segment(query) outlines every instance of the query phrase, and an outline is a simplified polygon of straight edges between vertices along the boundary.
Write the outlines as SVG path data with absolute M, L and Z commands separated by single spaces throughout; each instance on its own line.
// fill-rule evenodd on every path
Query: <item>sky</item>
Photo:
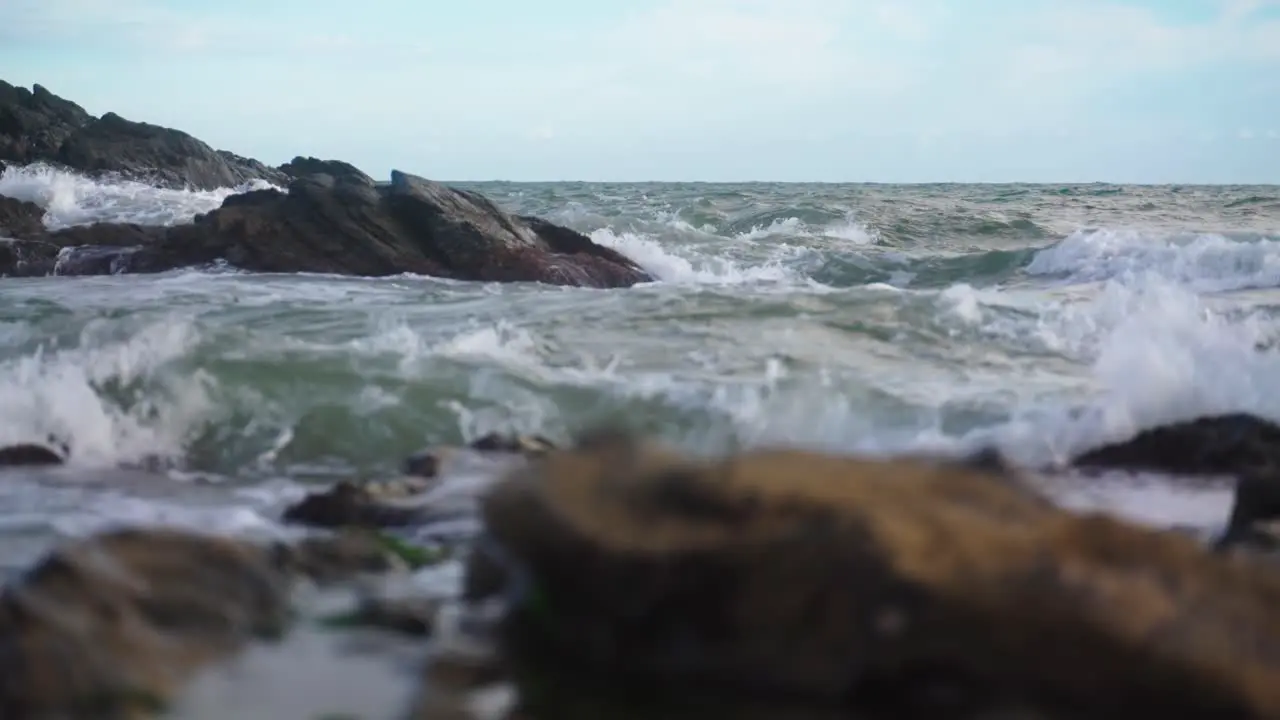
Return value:
M 217 147 L 277 164 L 300 154 L 344 159 L 381 178 L 394 168 L 442 180 L 1019 182 L 1280 183 L 1280 0 L 466 0 L 220 0 L 3 0 L 0 4 L 0 78 L 19 85 L 38 83 L 98 114 L 113 110 L 125 117 L 183 129 Z

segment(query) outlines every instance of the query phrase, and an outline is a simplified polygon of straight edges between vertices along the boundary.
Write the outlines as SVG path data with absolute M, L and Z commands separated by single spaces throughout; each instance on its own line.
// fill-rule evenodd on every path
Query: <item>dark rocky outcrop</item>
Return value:
M 0 160 L 20 164 L 53 160 L 67 138 L 94 119 L 79 105 L 56 96 L 38 84 L 31 90 L 14 86 L 0 80 Z
M 96 119 L 78 105 L 54 95 L 40 85 L 35 85 L 32 91 L 0 81 L 0 160 L 21 164 L 44 162 L 63 166 L 91 175 L 113 174 L 166 187 L 200 189 L 234 187 L 255 179 L 281 184 L 287 180 L 286 174 L 254 160 L 217 150 L 181 131 L 129 120 L 110 112 Z
M 37 204 L 0 195 L 0 237 L 23 239 L 43 236 L 46 232 L 43 220 L 46 211 Z
M 328 175 L 336 181 L 350 181 L 360 184 L 372 185 L 374 180 L 351 164 L 337 160 L 324 160 L 313 157 L 303 157 L 299 156 L 279 167 L 279 170 L 291 178 L 300 178 L 315 175 Z
M 1280 473 L 1280 425 L 1260 417 L 1244 413 L 1207 416 L 1142 430 L 1131 437 L 1082 453 L 1074 459 L 1072 465 L 1084 469 L 1120 469 L 1134 471 L 1150 471 L 1178 475 L 1216 475 L 1231 476 L 1273 469 Z
M 627 259 L 582 237 L 582 242 L 571 246 L 560 240 L 550 241 L 482 196 L 395 171 L 390 184 L 381 188 L 358 176 L 311 175 L 292 181 L 286 194 L 268 190 L 231 197 L 222 208 L 197 219 L 194 224 L 174 227 L 163 240 L 144 249 L 132 264 L 135 271 L 160 270 L 223 259 L 241 269 L 266 272 L 309 272 L 377 276 L 408 272 L 478 281 L 525 281 L 601 287 L 625 286 L 651 279 Z
M 291 182 L 288 191 L 262 190 L 229 197 L 221 208 L 196 218 L 194 223 L 165 227 L 102 223 L 30 236 L 54 248 L 70 248 L 56 264 L 33 265 L 25 274 L 39 274 L 39 268 L 62 275 L 159 272 L 223 260 L 243 270 L 263 272 L 308 272 L 371 276 L 411 273 L 478 281 L 522 281 L 600 287 L 621 287 L 652 279 L 623 256 L 568 229 L 541 222 L 531 224 L 503 211 L 486 198 L 396 171 L 390 184 L 381 188 L 361 174 L 309 175 Z
M 307 272 L 375 276 L 411 273 L 475 281 L 522 281 L 597 287 L 622 287 L 653 279 L 630 260 L 574 231 L 538 218 L 511 216 L 483 196 L 393 170 L 389 184 L 380 184 L 347 162 L 300 156 L 278 168 L 214 148 L 181 131 L 129 120 L 110 112 L 99 118 L 37 86 L 34 92 L 0 83 L 0 159 L 21 163 L 47 162 L 93 175 L 113 174 L 161 186 L 200 189 L 240 186 L 251 180 L 264 180 L 288 191 L 262 190 L 230 196 L 221 207 L 188 224 L 158 228 L 103 223 L 46 233 L 37 207 L 0 197 L 0 234 L 44 244 L 12 247 L 0 254 L 0 275 L 82 275 L 156 272 L 223 261 L 248 272 Z
M 873 717 L 992 717 L 1001 710 L 1036 718 L 1280 717 L 1280 575 L 1210 551 L 1190 537 L 1058 508 L 1014 478 L 940 460 L 836 457 L 801 451 L 760 449 L 721 459 L 695 460 L 615 434 L 550 454 L 512 473 L 484 498 L 482 512 L 492 564 L 503 567 L 511 608 L 503 622 L 503 645 L 517 675 L 556 667 L 579 688 L 598 686 L 690 696 L 720 692 L 745 704 L 764 699 L 866 711 Z M 553 711 L 535 717 L 570 717 Z
M 1219 476 L 1234 479 L 1236 486 L 1233 508 L 1225 530 L 1216 545 L 1221 548 L 1230 547 L 1255 536 L 1255 526 L 1280 520 L 1280 425 L 1264 418 L 1244 413 L 1207 416 L 1146 429 L 1131 437 L 1082 453 L 1073 462 L 1075 467 L 1087 470 L 1147 471 L 1182 476 Z
M 285 632 L 292 618 L 290 592 L 293 580 L 306 577 L 320 582 L 396 568 L 395 562 L 375 540 L 352 533 L 295 545 L 259 544 L 170 529 L 123 529 L 63 544 L 4 590 L 0 606 L 0 716 L 13 720 L 56 718 L 107 720 L 149 717 L 200 669 L 228 657 L 256 639 L 275 639 Z
M 252 180 L 263 180 L 275 183 L 285 183 L 285 175 L 260 163 L 223 151 L 217 151 L 185 132 L 146 123 L 131 121 L 109 111 L 100 118 L 88 122 L 66 138 L 53 160 L 68 167 L 94 175 L 113 173 L 158 186 L 204 190 L 238 186 Z

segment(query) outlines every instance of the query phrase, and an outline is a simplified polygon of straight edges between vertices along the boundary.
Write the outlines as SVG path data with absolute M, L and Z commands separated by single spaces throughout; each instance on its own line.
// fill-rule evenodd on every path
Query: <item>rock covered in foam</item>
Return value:
M 972 717 L 987 711 L 1022 708 L 1040 717 L 1277 717 L 1280 709 L 1280 576 L 1207 551 L 1189 537 L 1057 508 L 1012 478 L 966 463 L 913 459 L 861 459 L 787 450 L 755 450 L 720 459 L 694 460 L 621 436 L 599 437 L 573 450 L 552 453 L 498 483 L 483 501 L 483 517 L 494 563 L 503 565 L 512 606 L 502 632 L 510 657 L 527 669 L 563 668 L 578 687 L 589 681 L 641 690 L 718 687 L 739 698 L 785 698 L 887 713 L 923 712 L 928 717 Z

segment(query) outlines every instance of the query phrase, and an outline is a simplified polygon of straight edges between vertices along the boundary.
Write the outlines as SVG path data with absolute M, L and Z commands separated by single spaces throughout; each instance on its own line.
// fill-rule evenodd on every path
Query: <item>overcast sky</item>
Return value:
M 111 109 L 127 117 L 182 128 L 214 145 L 276 164 L 299 154 L 346 159 L 379 177 L 396 168 L 446 180 L 646 180 L 1280 182 L 1280 3 L 1276 0 L 518 0 L 220 0 L 1 0 L 0 5 L 0 77 L 16 84 L 40 83 L 98 114 Z

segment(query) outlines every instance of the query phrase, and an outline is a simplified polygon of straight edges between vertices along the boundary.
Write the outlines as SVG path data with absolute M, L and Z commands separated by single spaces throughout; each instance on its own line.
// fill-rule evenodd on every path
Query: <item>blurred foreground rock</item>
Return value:
M 488 571 L 500 566 L 511 608 L 503 623 L 503 645 L 518 678 L 555 672 L 573 678 L 574 688 L 607 687 L 638 698 L 669 695 L 729 697 L 742 708 L 783 701 L 797 708 L 838 708 L 872 717 L 989 717 L 1088 718 L 1280 718 L 1280 574 L 1207 550 L 1190 537 L 1057 508 L 1011 477 L 964 464 L 912 459 L 870 460 L 784 450 L 755 450 L 719 460 L 696 461 L 620 435 L 600 435 L 577 449 L 550 454 L 498 484 L 482 502 Z M 587 717 L 546 699 L 555 695 L 543 679 L 521 694 L 544 703 L 529 718 Z M 770 717 L 805 717 L 782 710 Z M 656 710 L 649 718 L 681 716 Z
M 0 717 L 10 720 L 143 718 L 161 709 L 199 669 L 230 656 L 255 639 L 273 639 L 284 633 L 291 619 L 290 588 L 301 577 L 323 583 L 399 567 L 397 558 L 372 536 L 350 533 L 293 544 L 258 544 L 169 529 L 123 529 L 64 544 L 4 589 L 0 602 Z

